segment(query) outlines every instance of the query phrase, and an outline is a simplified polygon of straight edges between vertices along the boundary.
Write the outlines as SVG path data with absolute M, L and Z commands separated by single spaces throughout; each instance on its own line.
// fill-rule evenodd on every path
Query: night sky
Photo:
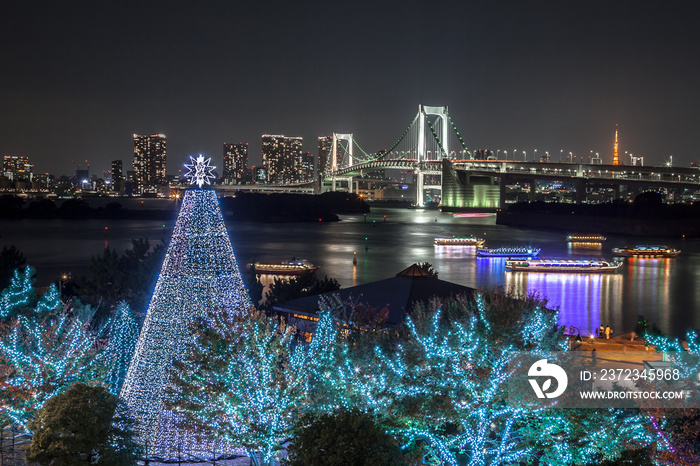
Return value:
M 221 168 L 223 142 L 250 142 L 251 164 L 260 161 L 260 136 L 264 133 L 304 136 L 304 150 L 316 153 L 316 136 L 351 132 L 366 151 L 390 147 L 414 117 L 420 104 L 449 107 L 450 113 L 470 149 L 485 148 L 551 153 L 556 161 L 560 150 L 588 156 L 592 149 L 611 162 L 615 124 L 619 124 L 620 150 L 645 156 L 645 165 L 662 164 L 672 154 L 674 165 L 683 166 L 700 159 L 700 31 L 698 2 L 579 1 L 332 2 L 203 1 L 199 2 L 62 1 L 42 2 L 7 0 L 0 3 L 0 155 L 29 155 L 37 173 L 72 174 L 77 164 L 89 160 L 92 175 L 109 168 L 110 160 L 122 159 L 129 170 L 133 153 L 132 133 L 168 135 L 168 173 L 176 173 L 189 155 L 206 154 Z

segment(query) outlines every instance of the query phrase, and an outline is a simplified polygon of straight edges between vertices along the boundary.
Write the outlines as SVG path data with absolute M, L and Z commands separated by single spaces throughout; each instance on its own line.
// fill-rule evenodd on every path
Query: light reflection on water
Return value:
M 550 300 L 550 305 L 560 307 L 562 325 L 575 326 L 589 331 L 601 323 L 611 325 L 617 334 L 634 328 L 638 315 L 642 315 L 666 332 L 681 336 L 688 328 L 700 328 L 700 241 L 691 239 L 655 238 L 646 239 L 609 235 L 608 241 L 597 247 L 581 247 L 567 243 L 565 233 L 511 228 L 495 224 L 495 217 L 475 218 L 456 218 L 446 212 L 377 208 L 367 215 L 345 215 L 338 223 L 307 223 L 267 224 L 243 222 L 227 224 L 238 263 L 244 265 L 253 261 L 282 261 L 297 256 L 320 266 L 319 275 L 333 277 L 346 287 L 388 278 L 416 262 L 431 262 L 442 279 L 475 288 L 498 286 L 514 287 L 519 292 L 536 291 Z M 128 247 L 132 238 L 149 238 L 152 244 L 169 235 L 174 222 L 146 221 L 109 221 L 20 220 L 0 222 L 0 247 L 14 244 L 24 253 L 29 263 L 37 268 L 39 285 L 47 284 L 61 273 L 87 274 L 91 256 L 101 254 L 105 243 L 121 252 Z M 575 274 L 571 275 L 505 272 L 503 258 L 477 258 L 475 247 L 434 246 L 434 237 L 469 236 L 485 237 L 487 247 L 533 246 L 542 248 L 542 258 L 612 258 L 611 248 L 632 244 L 665 244 L 684 250 L 676 259 L 628 259 L 620 271 L 614 274 Z M 352 265 L 355 251 L 358 264 Z
M 547 298 L 549 308 L 559 308 L 559 321 L 561 325 L 573 326 L 579 329 L 581 335 L 588 335 L 594 332 L 600 325 L 610 325 L 617 333 L 630 328 L 622 319 L 622 314 L 618 311 L 622 304 L 622 291 L 623 277 L 619 274 L 569 274 L 522 272 L 505 272 L 505 283 L 506 289 L 512 289 L 516 294 L 525 295 L 534 293 Z
M 464 246 L 442 245 L 434 245 L 435 257 L 437 259 L 457 259 L 472 258 L 476 257 L 476 253 L 477 249 L 476 246 Z

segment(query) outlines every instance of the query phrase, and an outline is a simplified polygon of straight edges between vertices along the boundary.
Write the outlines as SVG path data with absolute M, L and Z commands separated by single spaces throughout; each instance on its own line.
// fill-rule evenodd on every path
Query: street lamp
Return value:
M 534 150 L 533 158 L 533 162 L 537 162 L 537 149 Z
M 569 152 L 569 162 L 572 163 L 573 163 L 573 156 L 572 152 Z
M 499 156 L 498 158 L 500 150 L 497 150 L 497 152 L 496 159 L 499 160 Z
M 504 150 L 505 158 L 506 162 L 508 159 L 507 150 Z
M 563 155 L 563 150 L 560 150 L 559 164 L 560 162 L 561 164 L 562 153 Z
M 523 161 L 526 162 L 526 151 L 523 151 Z

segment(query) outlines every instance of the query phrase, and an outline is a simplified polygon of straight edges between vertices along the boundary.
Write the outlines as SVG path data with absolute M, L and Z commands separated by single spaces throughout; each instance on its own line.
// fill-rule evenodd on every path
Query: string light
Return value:
M 4 290 L 0 296 L 0 318 L 5 318 L 13 314 L 19 309 L 25 306 L 29 306 L 35 298 L 36 294 L 33 287 L 35 271 L 33 267 L 27 266 L 22 273 L 19 269 L 15 270 L 11 279 L 10 286 Z
M 210 190 L 190 189 L 185 194 L 167 251 L 126 378 L 121 395 L 135 419 L 141 443 L 148 449 L 147 453 L 167 457 L 174 457 L 181 454 L 210 455 L 215 450 L 219 452 L 231 447 L 208 439 L 198 439 L 196 434 L 177 425 L 183 418 L 165 407 L 166 391 L 171 386 L 169 374 L 174 359 L 181 360 L 195 342 L 188 327 L 195 319 L 206 318 L 208 311 L 220 309 L 239 313 L 252 305 L 245 289 L 223 219 L 215 192 Z
M 105 382 L 111 392 L 115 394 L 119 394 L 135 349 L 137 339 L 139 335 L 137 322 L 134 318 L 129 306 L 125 300 L 118 303 L 113 318 L 109 324 L 109 342 L 104 352 L 103 358 L 110 369 L 105 378 Z
M 2 319 L 6 327 L 0 338 L 0 421 L 9 422 L 21 429 L 26 429 L 27 424 L 48 399 L 64 391 L 75 382 L 89 382 L 100 379 L 101 367 L 96 333 L 89 329 L 89 314 L 85 317 L 71 309 L 65 309 L 58 299 L 55 287 L 40 297 L 37 307 L 26 315 Z M 7 306 L 12 309 L 26 301 L 24 294 L 13 292 L 3 293 L 3 314 L 8 315 Z M 34 294 L 31 281 L 25 271 L 24 282 Z M 11 288 L 18 289 L 16 282 Z M 18 299 L 11 302 L 10 297 Z
M 324 361 L 323 355 L 329 348 L 324 344 L 335 340 L 333 318 L 327 312 L 319 321 L 319 332 L 314 338 L 315 343 L 306 348 L 296 342 L 296 329 L 255 310 L 248 313 L 234 314 L 215 310 L 208 315 L 208 326 L 196 330 L 197 345 L 193 345 L 183 361 L 176 363 L 176 370 L 173 374 L 175 385 L 172 406 L 196 426 L 230 444 L 244 447 L 251 458 L 256 458 L 256 464 L 267 465 L 276 464 L 280 441 L 290 436 L 295 417 L 310 406 L 309 388 Z

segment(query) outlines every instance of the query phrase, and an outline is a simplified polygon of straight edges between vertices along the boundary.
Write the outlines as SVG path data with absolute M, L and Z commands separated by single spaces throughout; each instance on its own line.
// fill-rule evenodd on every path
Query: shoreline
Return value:
M 555 230 L 566 232 L 609 234 L 618 234 L 640 236 L 700 237 L 700 218 L 648 218 L 608 217 L 570 213 L 566 214 L 525 211 L 518 212 L 498 212 L 496 216 L 496 224 L 508 226 L 532 229 Z

